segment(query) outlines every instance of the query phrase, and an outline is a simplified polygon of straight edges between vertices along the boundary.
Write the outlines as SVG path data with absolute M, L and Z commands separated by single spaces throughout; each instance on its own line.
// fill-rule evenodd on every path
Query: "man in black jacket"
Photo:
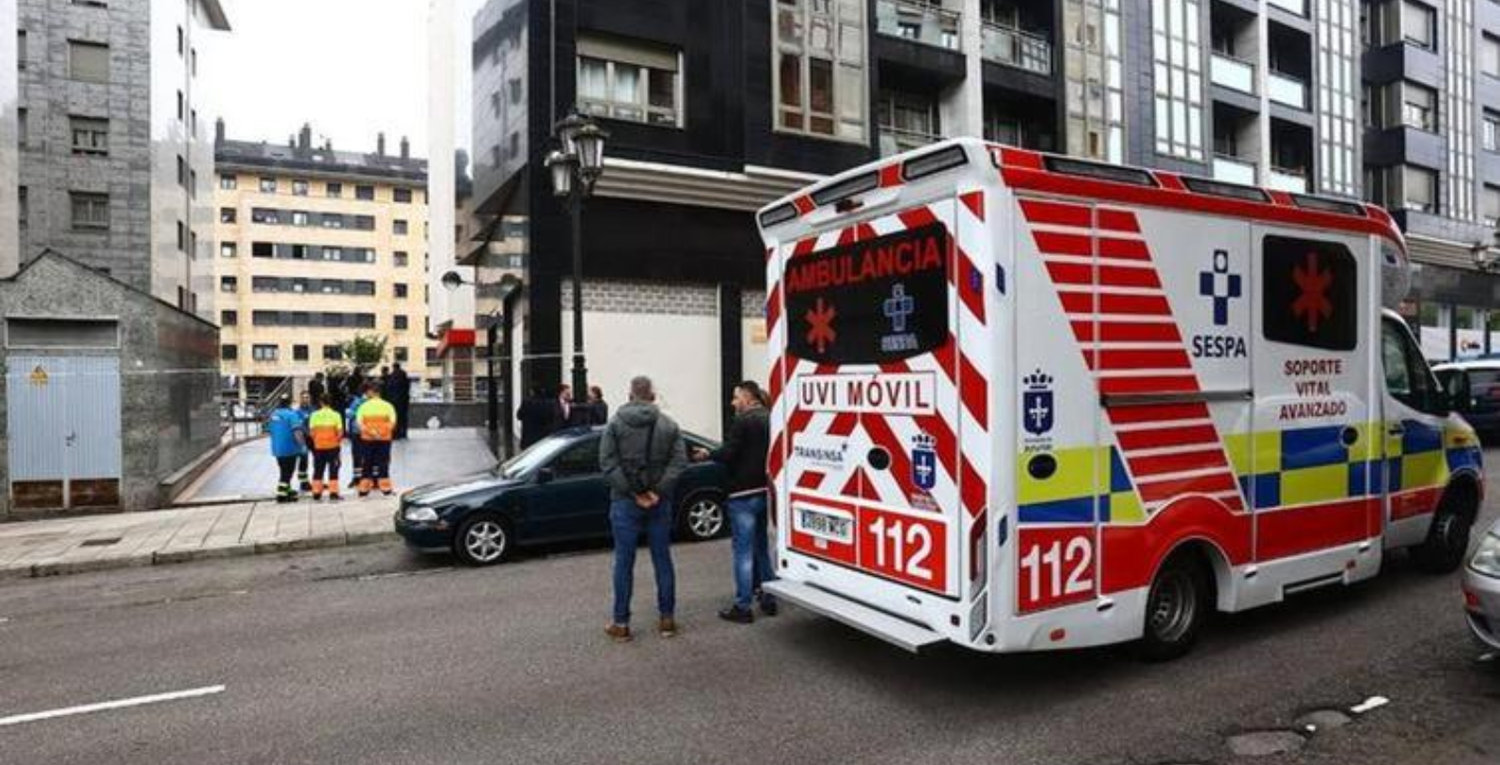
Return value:
M 766 462 L 769 445 L 769 419 L 765 394 L 754 381 L 743 381 L 735 387 L 731 404 L 737 413 L 722 447 L 712 452 L 697 449 L 693 457 L 699 460 L 711 459 L 724 465 L 728 474 L 728 512 L 732 533 L 733 569 L 736 590 L 734 603 L 720 612 L 720 618 L 744 624 L 753 622 L 752 604 L 758 596 L 763 615 L 774 616 L 779 608 L 774 597 L 761 591 L 762 583 L 775 579 L 768 548 L 768 484 Z

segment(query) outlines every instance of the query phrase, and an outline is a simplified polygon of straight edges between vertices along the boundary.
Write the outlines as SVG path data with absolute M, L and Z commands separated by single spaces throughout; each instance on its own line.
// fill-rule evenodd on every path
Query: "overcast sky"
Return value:
M 386 132 L 388 151 L 395 151 L 401 135 L 411 137 L 413 155 L 427 157 L 427 17 L 429 0 L 222 0 L 233 31 L 213 34 L 212 40 L 201 44 L 200 80 L 208 114 L 224 117 L 230 139 L 283 142 L 306 121 L 312 124 L 315 142 L 331 139 L 336 149 L 373 152 L 378 131 Z M 461 75 L 467 72 L 472 16 L 485 0 L 456 0 L 457 27 L 454 31 Z M 469 145 L 468 77 L 459 77 L 457 145 Z

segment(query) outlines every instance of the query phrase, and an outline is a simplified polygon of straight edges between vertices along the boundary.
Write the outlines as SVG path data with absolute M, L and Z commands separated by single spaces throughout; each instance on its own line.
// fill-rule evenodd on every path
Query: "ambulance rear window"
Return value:
M 929 352 L 945 343 L 949 337 L 947 272 L 949 255 L 949 236 L 943 224 L 933 224 L 792 258 L 787 262 L 784 279 L 789 352 L 797 357 L 823 363 L 889 363 Z
M 1262 312 L 1265 338 L 1271 341 L 1338 351 L 1354 350 L 1357 342 L 1358 292 L 1357 264 L 1349 249 L 1340 243 L 1281 236 L 1267 236 L 1263 243 L 1264 281 Z

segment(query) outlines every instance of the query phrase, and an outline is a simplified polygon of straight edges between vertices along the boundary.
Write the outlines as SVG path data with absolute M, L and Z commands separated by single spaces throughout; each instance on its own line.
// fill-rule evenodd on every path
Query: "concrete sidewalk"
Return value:
M 392 519 L 398 503 L 397 497 L 374 496 L 368 498 L 318 502 L 305 498 L 294 504 L 279 505 L 273 502 L 252 502 L 145 512 L 0 524 L 0 578 L 35 577 L 292 550 L 340 546 L 396 539 Z

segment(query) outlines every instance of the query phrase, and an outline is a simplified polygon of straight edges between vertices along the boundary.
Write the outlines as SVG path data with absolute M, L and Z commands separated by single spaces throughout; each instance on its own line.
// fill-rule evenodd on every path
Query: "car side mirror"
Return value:
M 539 484 L 545 484 L 549 483 L 555 479 L 556 475 L 554 470 L 550 468 L 540 468 L 536 473 L 536 482 Z

